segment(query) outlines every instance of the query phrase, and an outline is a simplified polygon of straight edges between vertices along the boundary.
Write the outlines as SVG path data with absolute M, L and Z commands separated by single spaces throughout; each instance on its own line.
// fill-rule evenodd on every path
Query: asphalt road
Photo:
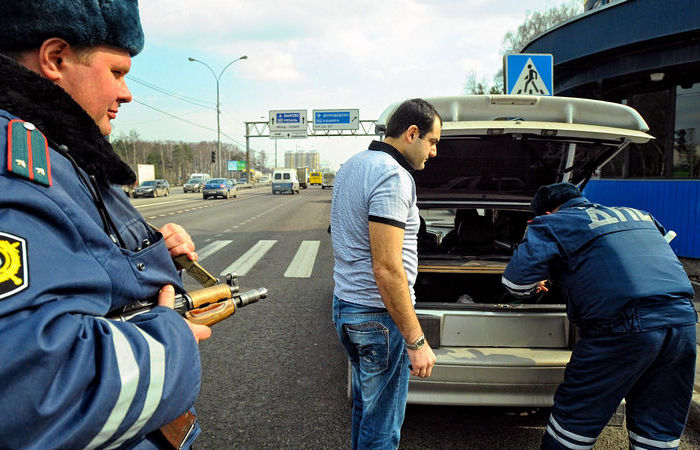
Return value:
M 298 195 L 272 195 L 269 187 L 241 190 L 237 199 L 202 200 L 201 194 L 184 194 L 177 188 L 166 198 L 133 200 L 134 204 L 151 223 L 160 226 L 168 222 L 180 223 L 189 231 L 202 256 L 201 264 L 217 277 L 226 269 L 239 271 L 241 290 L 266 286 L 270 297 L 238 310 L 234 316 L 214 326 L 212 338 L 200 344 L 203 369 L 202 387 L 196 407 L 203 433 L 196 442 L 197 449 L 260 448 L 348 448 L 350 441 L 350 403 L 346 396 L 346 360 L 331 323 L 332 269 L 333 255 L 327 230 L 331 191 L 314 186 Z M 547 409 L 478 408 L 408 405 L 400 447 L 408 449 L 443 448 L 475 449 L 537 449 L 549 413 Z M 594 449 L 627 449 L 626 431 L 624 427 L 606 427 Z M 681 442 L 681 449 L 700 448 L 700 434 L 688 428 Z M 197 284 L 188 278 L 186 286 L 196 290 Z

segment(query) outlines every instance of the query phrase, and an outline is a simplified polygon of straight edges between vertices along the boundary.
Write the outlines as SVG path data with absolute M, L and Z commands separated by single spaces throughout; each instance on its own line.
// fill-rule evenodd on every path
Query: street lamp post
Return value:
M 208 68 L 215 78 L 216 84 L 216 100 L 217 122 L 217 152 L 216 150 L 217 160 L 218 176 L 222 177 L 221 161 L 222 155 L 221 156 L 220 125 L 220 79 L 227 68 L 237 61 L 247 59 L 246 54 L 228 63 L 221 71 L 218 76 L 210 66 L 204 62 L 193 57 L 187 58 L 191 62 L 196 62 L 201 64 Z

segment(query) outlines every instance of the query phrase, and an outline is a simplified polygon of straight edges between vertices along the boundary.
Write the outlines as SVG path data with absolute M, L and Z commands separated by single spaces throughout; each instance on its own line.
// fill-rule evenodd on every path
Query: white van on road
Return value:
M 296 169 L 288 169 L 284 168 L 282 169 L 275 169 L 274 171 L 271 185 L 273 194 L 288 192 L 292 194 L 300 192 L 300 187 Z

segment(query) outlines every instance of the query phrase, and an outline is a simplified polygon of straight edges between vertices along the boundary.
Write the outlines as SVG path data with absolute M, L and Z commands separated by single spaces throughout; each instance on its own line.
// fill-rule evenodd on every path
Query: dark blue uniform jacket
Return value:
M 567 303 L 567 310 L 570 320 L 586 330 L 600 334 L 636 331 L 695 323 L 696 315 L 691 302 L 693 291 L 684 269 L 664 238 L 665 230 L 650 214 L 632 208 L 606 207 L 588 202 L 584 197 L 568 200 L 556 213 L 536 217 L 529 225 L 523 240 L 515 252 L 503 275 L 503 283 L 513 295 L 525 297 L 532 295 L 539 281 L 549 279 L 562 291 Z
M 12 86 L 16 68 L 7 76 L 7 62 L 0 61 L 0 75 L 5 83 L 0 94 L 0 399 L 3 419 L 0 428 L 0 448 L 95 448 L 118 445 L 138 445 L 146 434 L 162 426 L 192 407 L 199 391 L 200 365 L 198 347 L 185 321 L 171 309 L 159 307 L 128 322 L 104 319 L 108 312 L 138 300 L 155 296 L 163 285 L 170 283 L 181 293 L 183 286 L 160 234 L 151 230 L 118 186 L 112 183 L 116 163 L 105 163 L 117 155 L 104 155 L 104 138 L 94 136 L 97 129 L 88 115 L 75 112 L 78 105 L 48 82 L 36 80 L 30 89 L 24 79 L 32 77 L 22 72 L 23 82 Z M 49 137 L 50 187 L 11 173 L 7 132 L 10 119 L 30 120 Z M 96 201 L 68 159 L 53 148 L 66 142 L 80 164 L 98 176 L 100 194 L 124 245 L 115 244 L 115 231 L 106 232 Z M 9 103 L 13 109 L 27 111 L 27 117 L 18 117 L 3 109 Z M 49 110 L 52 101 L 66 107 Z M 17 92 L 25 92 L 30 101 L 21 99 Z M 84 124 L 85 132 L 75 124 Z

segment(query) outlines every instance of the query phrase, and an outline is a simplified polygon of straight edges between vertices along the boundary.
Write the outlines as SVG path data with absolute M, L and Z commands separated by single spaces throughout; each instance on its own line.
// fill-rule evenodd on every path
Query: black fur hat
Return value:
M 140 22 L 137 0 L 4 0 L 0 8 L 0 51 L 21 51 L 40 47 L 44 40 L 53 37 L 60 37 L 75 46 L 109 45 L 127 50 L 133 56 L 140 52 L 144 45 L 144 37 Z
M 572 198 L 583 197 L 577 186 L 567 182 L 561 182 L 540 187 L 531 201 L 530 206 L 533 212 L 538 216 L 543 214 L 556 208 Z

